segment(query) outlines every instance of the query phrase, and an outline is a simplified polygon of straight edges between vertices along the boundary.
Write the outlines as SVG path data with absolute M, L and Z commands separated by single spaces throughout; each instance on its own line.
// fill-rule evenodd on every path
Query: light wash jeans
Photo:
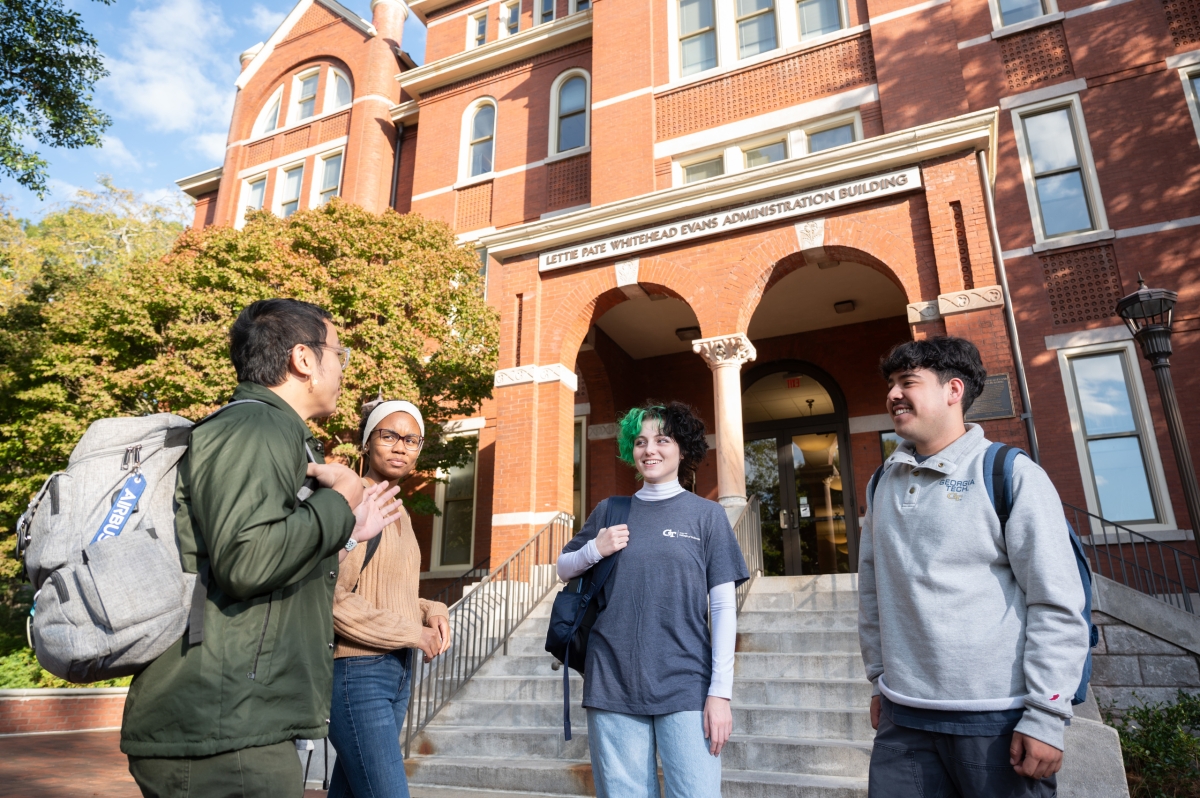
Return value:
M 589 745 L 597 798 L 660 798 L 656 751 L 661 760 L 667 798 L 720 798 L 721 772 L 720 758 L 711 755 L 703 730 L 703 713 L 697 710 L 658 715 L 633 715 L 587 708 Z
M 334 679 L 329 738 L 337 753 L 327 798 L 410 798 L 399 739 L 404 723 L 411 687 L 412 649 L 403 649 L 386 655 L 339 658 L 334 660 Z

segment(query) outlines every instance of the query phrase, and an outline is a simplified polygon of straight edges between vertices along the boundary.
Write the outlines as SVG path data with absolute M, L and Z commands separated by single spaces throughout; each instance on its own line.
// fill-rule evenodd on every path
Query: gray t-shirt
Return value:
M 649 502 L 633 497 L 628 522 L 631 537 L 604 587 L 600 613 L 590 635 L 586 663 L 583 706 L 628 714 L 651 715 L 703 710 L 711 678 L 711 641 L 708 623 L 708 590 L 726 582 L 743 583 L 750 575 L 723 507 L 687 491 L 670 499 Z M 564 552 L 577 550 L 593 539 L 606 524 L 608 500 L 601 501 L 580 531 L 564 548 Z

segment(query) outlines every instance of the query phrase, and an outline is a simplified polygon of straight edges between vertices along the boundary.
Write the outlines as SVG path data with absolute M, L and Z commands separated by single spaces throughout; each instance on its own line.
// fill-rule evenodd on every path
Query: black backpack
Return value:
M 569 581 L 555 598 L 544 648 L 563 664 L 564 714 L 564 740 L 572 740 L 569 709 L 570 692 L 569 673 L 572 668 L 583 674 L 585 667 L 588 639 L 603 604 L 602 590 L 615 566 L 619 552 L 603 559 L 583 574 Z M 626 523 L 631 505 L 631 496 L 616 496 L 608 499 L 605 528 Z

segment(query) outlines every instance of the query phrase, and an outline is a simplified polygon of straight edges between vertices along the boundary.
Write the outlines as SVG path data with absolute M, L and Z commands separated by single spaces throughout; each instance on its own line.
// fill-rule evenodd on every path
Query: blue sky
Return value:
M 110 174 L 118 186 L 136 190 L 149 199 L 167 199 L 179 194 L 174 180 L 221 164 L 239 69 L 238 54 L 267 38 L 295 4 L 292 0 L 117 0 L 111 7 L 87 0 L 67 0 L 67 5 L 82 14 L 87 28 L 97 39 L 110 75 L 96 85 L 96 104 L 113 118 L 102 147 L 74 150 L 38 149 L 49 162 L 51 191 L 43 201 L 8 178 L 0 178 L 0 195 L 8 196 L 10 209 L 18 216 L 37 219 L 50 208 L 72 198 L 77 188 L 94 186 L 97 174 Z M 415 16 L 409 15 L 402 46 L 421 64 L 424 56 L 425 31 Z M 343 5 L 370 20 L 370 0 L 342 0 Z

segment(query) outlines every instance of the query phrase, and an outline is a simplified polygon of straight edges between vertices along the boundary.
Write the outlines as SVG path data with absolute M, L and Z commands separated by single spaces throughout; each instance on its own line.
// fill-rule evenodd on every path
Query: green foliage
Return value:
M 97 254 L 87 246 L 47 246 L 47 252 L 65 252 L 69 268 L 60 269 L 48 254 L 27 287 L 11 290 L 18 297 L 0 318 L 0 556 L 0 587 L 14 606 L 19 564 L 12 555 L 14 523 L 30 497 L 49 474 L 62 467 L 85 428 L 97 418 L 171 412 L 196 420 L 227 401 L 237 381 L 228 356 L 227 331 L 241 308 L 258 299 L 282 295 L 315 302 L 333 313 L 342 343 L 354 349 L 335 415 L 312 426 L 334 454 L 354 464 L 360 405 L 378 395 L 414 401 L 425 415 L 427 443 L 421 455 L 422 478 L 410 479 L 403 492 L 412 511 L 433 509 L 416 489 L 437 470 L 466 462 L 470 441 L 442 436 L 442 424 L 456 414 L 471 414 L 490 393 L 498 344 L 498 317 L 483 299 L 477 255 L 456 245 L 453 233 L 445 224 L 389 211 L 379 216 L 338 201 L 282 219 L 267 213 L 252 213 L 242 231 L 221 227 L 183 233 L 162 259 L 149 259 L 155 238 L 116 232 L 121 215 L 103 223 L 111 233 L 95 240 L 126 242 Z M 95 232 L 104 214 L 83 214 Z M 38 234 L 58 242 L 62 238 L 55 228 Z
M 1111 706 L 1105 710 L 1105 721 L 1118 730 L 1124 762 L 1132 798 L 1200 798 L 1200 736 L 1200 696 L 1192 696 L 1180 690 L 1175 703 L 1146 703 L 1123 711 L 1118 715 Z
M 101 145 L 101 135 L 112 120 L 92 105 L 92 88 L 95 82 L 108 74 L 94 38 L 84 29 L 79 13 L 66 9 L 63 0 L 0 0 L 0 172 L 43 197 L 46 190 L 46 161 L 22 141 L 31 137 L 46 146 L 69 148 Z M 98 0 L 109 5 L 113 0 Z
M 32 651 L 26 647 L 5 656 L 0 656 L 0 689 L 64 688 L 77 687 L 106 687 L 129 686 L 132 677 L 125 677 L 101 681 L 86 685 L 78 685 L 62 680 L 40 667 Z

